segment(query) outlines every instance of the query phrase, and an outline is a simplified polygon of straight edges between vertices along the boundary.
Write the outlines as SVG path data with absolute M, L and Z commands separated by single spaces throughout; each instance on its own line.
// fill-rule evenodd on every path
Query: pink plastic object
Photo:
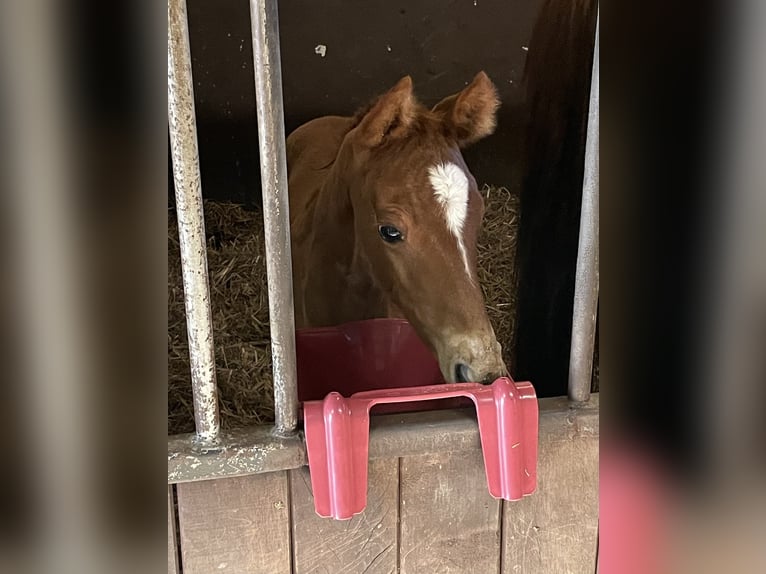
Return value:
M 507 378 L 501 378 L 488 386 L 472 383 L 449 384 L 359 392 L 347 398 L 334 391 L 320 401 L 309 401 L 304 404 L 305 431 L 315 509 L 319 516 L 345 520 L 363 511 L 366 505 L 369 437 L 369 410 L 375 404 L 434 400 L 452 397 L 470 397 L 476 408 L 489 492 L 493 497 L 516 501 L 536 490 L 538 422 L 538 411 L 535 391 L 529 382 L 515 383 Z
M 423 342 L 409 323 L 402 319 L 370 319 L 328 327 L 300 329 L 296 331 L 298 394 L 300 402 L 321 400 L 333 391 L 345 396 L 366 390 L 410 387 L 418 387 L 445 383 L 433 353 Z M 389 405 L 376 408 L 375 414 L 444 408 L 457 408 L 472 405 L 468 399 L 459 398 L 427 403 Z
M 409 323 L 401 319 L 372 319 L 347 323 L 330 327 L 300 329 L 296 331 L 298 389 L 299 401 L 321 400 L 329 393 L 334 391 L 347 396 L 359 391 L 385 388 L 420 386 L 444 383 L 438 364 L 433 353 L 422 341 Z

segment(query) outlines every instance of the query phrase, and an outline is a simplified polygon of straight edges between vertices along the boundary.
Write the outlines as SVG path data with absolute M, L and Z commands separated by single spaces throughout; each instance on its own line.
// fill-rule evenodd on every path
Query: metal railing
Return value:
M 185 0 L 168 0 L 168 117 L 175 189 L 185 306 L 190 359 L 196 432 L 200 444 L 211 445 L 217 442 L 220 430 L 211 310 L 206 249 L 206 244 L 200 175 L 187 14 Z
M 203 210 L 186 4 L 185 0 L 168 0 L 168 116 L 175 188 L 194 403 L 195 434 L 168 437 L 168 482 L 180 482 L 290 469 L 307 464 L 303 439 L 296 433 L 298 409 L 290 229 L 277 0 L 250 0 L 261 174 L 275 402 L 275 427 L 256 427 L 222 434 L 220 428 Z M 589 399 L 598 286 L 598 29 L 597 25 L 587 139 L 568 394 L 571 401 L 583 402 Z M 410 415 L 401 416 L 409 422 L 403 432 L 400 419 L 389 430 L 384 419 L 379 430 L 371 429 L 371 453 L 377 448 L 390 454 L 415 442 L 423 453 L 446 443 L 443 431 L 429 436 L 429 426 Z M 461 447 L 478 448 L 478 432 L 471 418 L 445 412 L 441 427 Z M 540 405 L 550 402 L 552 414 L 563 408 L 560 402 L 545 398 Z
M 599 291 L 599 94 L 599 17 L 597 17 L 588 119 L 580 224 L 578 253 L 576 271 L 568 388 L 568 397 L 575 402 L 584 402 L 589 399 L 592 379 L 595 335 L 597 319 Z
M 176 200 L 192 381 L 197 442 L 207 447 L 216 446 L 220 434 L 213 336 L 198 148 L 197 142 L 189 36 L 185 0 L 168 0 L 168 114 Z M 289 436 L 296 431 L 298 410 L 289 214 L 280 56 L 276 0 L 250 0 L 251 12 L 263 203 L 275 404 L 275 435 Z
M 290 229 L 281 70 L 277 6 L 277 0 L 251 0 L 250 4 L 257 108 L 266 255 L 275 406 L 275 433 L 287 436 L 296 430 L 298 409 L 296 360 Z

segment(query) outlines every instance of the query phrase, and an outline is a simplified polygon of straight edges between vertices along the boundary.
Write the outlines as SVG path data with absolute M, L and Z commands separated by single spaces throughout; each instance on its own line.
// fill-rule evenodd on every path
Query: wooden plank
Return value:
M 290 541 L 288 481 L 286 471 L 241 477 L 177 484 L 183 574 L 209 574 L 215 572 L 224 572 L 228 574 L 290 574 Z
M 177 555 L 176 530 L 175 511 L 173 499 L 173 486 L 168 484 L 168 569 L 168 574 L 179 574 Z
M 538 465 L 538 491 L 521 501 L 504 503 L 503 574 L 592 574 L 596 569 L 598 512 L 598 409 L 591 406 L 573 416 L 574 411 L 552 414 L 539 421 L 541 438 Z
M 396 572 L 397 562 L 398 474 L 398 458 L 370 461 L 368 475 L 368 496 L 365 511 L 349 520 L 339 521 L 319 517 L 315 512 L 308 467 L 290 471 L 290 481 L 293 522 L 294 574 L 387 574 Z
M 302 434 L 287 438 L 274 437 L 271 426 L 260 426 L 223 432 L 221 438 L 221 447 L 201 454 L 193 442 L 193 435 L 180 435 L 168 438 L 168 483 L 176 483 L 240 476 L 300 468 L 308 463 Z M 421 455 L 442 452 L 450 452 L 480 449 L 480 439 L 474 410 L 469 408 L 426 412 L 380 415 L 371 418 L 369 452 L 370 459 Z M 589 406 L 578 410 L 570 410 L 566 397 L 544 398 L 539 400 L 540 420 L 567 411 L 571 417 L 583 416 L 598 406 L 598 394 L 593 394 Z
M 499 572 L 500 546 L 500 503 L 488 494 L 481 450 L 401 458 L 400 489 L 400 516 L 401 524 L 400 547 L 400 565 L 402 574 L 420 574 L 426 572 L 445 574 L 490 574 Z

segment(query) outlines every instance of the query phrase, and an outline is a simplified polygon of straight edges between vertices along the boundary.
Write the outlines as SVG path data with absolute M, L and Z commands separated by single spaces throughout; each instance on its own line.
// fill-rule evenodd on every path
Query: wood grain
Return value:
M 184 574 L 208 574 L 222 572 L 229 574 L 289 574 L 291 550 L 290 540 L 288 483 L 286 471 L 241 477 L 178 484 L 177 488 L 183 569 Z
M 179 574 L 176 535 L 176 529 L 175 512 L 173 498 L 173 485 L 168 485 L 168 564 L 168 574 Z
M 521 501 L 504 503 L 503 574 L 593 574 L 596 569 L 598 513 L 598 410 L 591 408 L 574 416 L 564 411 L 541 419 L 541 437 L 538 466 L 538 491 Z
M 405 574 L 437 573 L 442 574 L 490 574 L 499 572 L 500 544 L 499 501 L 492 498 L 488 492 L 481 450 L 401 458 L 400 511 L 401 526 L 400 547 L 400 573 Z
M 523 574 L 594 573 L 597 559 L 599 398 L 596 393 L 586 407 L 570 408 L 565 399 L 541 399 L 538 491 L 522 501 L 500 503 L 489 496 L 475 422 L 466 426 L 465 416 L 425 413 L 417 432 L 393 417 L 378 425 L 378 431 L 393 433 L 369 464 L 368 502 L 364 513 L 347 522 L 319 518 L 314 511 L 308 468 L 176 485 L 177 492 L 183 574 L 224 572 L 320 574 L 366 573 L 398 573 Z M 175 546 L 172 492 L 168 489 L 168 573 L 178 574 Z M 459 440 L 448 442 L 436 435 L 451 431 L 457 424 Z M 429 446 L 439 445 L 440 453 L 428 452 Z M 399 458 L 389 452 L 403 451 L 406 456 Z
M 398 458 L 375 460 L 370 463 L 368 474 L 368 492 L 367 505 L 363 513 L 345 521 L 338 521 L 320 517 L 315 513 L 309 473 L 307 467 L 290 472 L 291 497 L 293 510 L 294 572 L 300 574 L 387 574 L 396 572 L 397 560 Z

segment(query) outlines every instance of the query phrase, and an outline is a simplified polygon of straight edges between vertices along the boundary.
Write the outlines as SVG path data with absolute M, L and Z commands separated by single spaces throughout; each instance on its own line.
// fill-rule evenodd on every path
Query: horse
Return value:
M 374 318 L 404 318 L 436 355 L 445 382 L 481 382 L 486 384 L 507 373 L 501 348 L 487 314 L 477 274 L 477 238 L 484 212 L 484 201 L 460 151 L 494 132 L 499 101 L 495 86 L 484 72 L 479 72 L 468 86 L 429 109 L 416 100 L 410 75 L 402 78 L 389 90 L 353 116 L 326 116 L 311 120 L 294 130 L 286 140 L 296 328 L 321 327 Z

